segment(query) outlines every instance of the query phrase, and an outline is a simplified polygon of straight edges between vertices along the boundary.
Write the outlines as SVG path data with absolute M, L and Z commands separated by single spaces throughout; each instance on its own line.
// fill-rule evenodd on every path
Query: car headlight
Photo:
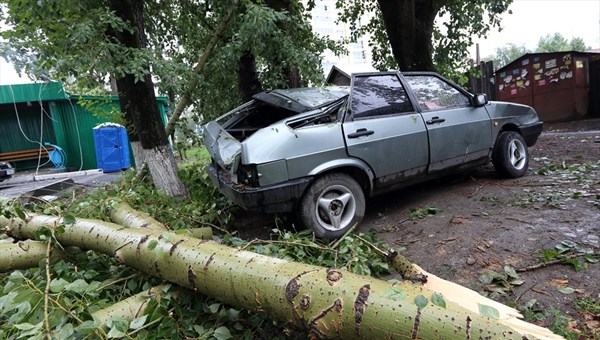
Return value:
M 259 187 L 259 178 L 256 165 L 254 164 L 250 164 L 248 165 L 240 165 L 237 173 L 238 175 L 238 183 L 243 184 L 254 187 Z

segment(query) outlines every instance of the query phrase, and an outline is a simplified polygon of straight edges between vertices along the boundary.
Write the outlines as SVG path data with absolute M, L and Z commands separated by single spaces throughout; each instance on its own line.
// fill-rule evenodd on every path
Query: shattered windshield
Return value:
M 302 88 L 290 89 L 274 90 L 272 92 L 293 100 L 306 107 L 312 108 L 319 107 L 326 104 L 348 95 L 349 91 L 349 87 L 330 86 L 332 87 L 312 88 Z

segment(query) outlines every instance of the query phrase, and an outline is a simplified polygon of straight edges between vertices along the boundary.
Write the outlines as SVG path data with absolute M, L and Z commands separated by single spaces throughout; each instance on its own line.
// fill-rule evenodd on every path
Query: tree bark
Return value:
M 149 70 L 149 65 L 142 65 L 147 74 L 140 80 L 136 79 L 136 75 L 128 73 L 116 79 L 122 111 L 124 112 L 130 134 L 137 134 L 143 150 L 143 158 L 148 160 L 148 166 L 156 187 L 163 190 L 170 196 L 187 196 L 187 190 L 177 176 L 178 168 L 174 156 L 169 147 L 167 136 L 165 132 L 156 100 L 153 83 Z M 121 30 L 123 31 L 111 30 L 107 33 L 125 47 L 143 50 L 147 45 L 143 20 L 143 0 L 110 0 L 110 8 L 115 14 L 133 27 L 135 31 Z M 135 157 L 137 162 L 139 157 Z
M 28 269 L 37 266 L 39 262 L 47 256 L 47 246 L 45 242 L 26 240 L 14 243 L 10 242 L 0 242 L 0 273 L 4 273 L 19 269 Z
M 262 91 L 262 85 L 258 77 L 258 73 L 256 69 L 256 62 L 254 54 L 247 49 L 240 57 L 238 61 L 237 75 L 238 79 L 238 90 L 240 98 L 244 103 L 250 101 L 254 95 Z
M 399 66 L 400 70 L 405 71 L 434 71 L 432 38 L 434 21 L 436 16 L 444 2 L 437 0 L 378 0 L 379 5 L 383 18 L 385 28 L 392 48 L 392 52 Z
M 147 229 L 155 231 L 170 231 L 169 227 L 161 223 L 148 214 L 134 209 L 126 203 L 121 203 L 116 207 L 111 207 L 109 214 L 111 221 L 122 226 L 130 228 L 138 228 Z M 190 228 L 182 230 L 178 230 L 176 234 L 207 240 L 212 240 L 213 236 L 212 229 L 209 227 L 203 227 L 199 228 Z
M 134 319 L 144 315 L 144 310 L 151 300 L 159 301 L 168 288 L 168 285 L 159 285 L 132 296 L 124 300 L 118 302 L 106 308 L 97 311 L 92 314 L 92 317 L 100 322 L 100 327 L 106 328 L 106 324 L 110 321 L 116 319 L 123 319 L 129 322 L 133 321 Z
M 511 316 L 493 306 L 498 303 L 482 297 L 489 305 L 479 303 L 473 310 L 451 300 L 422 285 L 409 282 L 392 283 L 335 269 L 330 269 L 273 258 L 228 247 L 212 241 L 205 241 L 157 231 L 129 228 L 107 222 L 79 219 L 75 223 L 64 226 L 64 232 L 55 234 L 62 246 L 70 245 L 113 255 L 118 261 L 147 273 L 236 306 L 265 313 L 274 319 L 307 329 L 313 338 L 404 338 L 423 339 L 446 338 L 488 338 L 523 339 L 526 334 L 548 339 L 561 339 L 546 329 L 515 319 L 516 310 L 507 307 Z M 7 226 L 6 233 L 17 239 L 33 238 L 39 227 L 61 225 L 61 218 L 33 214 L 24 221 L 16 218 L 10 219 L 0 216 L 0 225 Z
M 132 132 L 129 132 L 129 128 L 128 130 L 128 135 L 130 143 L 134 157 L 134 160 L 137 171 L 139 171 L 142 167 L 145 161 L 144 151 L 142 147 L 140 140 L 139 142 L 139 137 L 136 133 Z M 134 137 L 137 140 L 133 140 Z
M 149 214 L 138 211 L 134 209 L 126 203 L 121 203 L 116 207 L 111 207 L 109 214 L 110 219 L 115 223 L 132 228 L 145 228 L 157 231 L 166 231 L 170 230 L 167 226 L 157 221 L 152 217 Z

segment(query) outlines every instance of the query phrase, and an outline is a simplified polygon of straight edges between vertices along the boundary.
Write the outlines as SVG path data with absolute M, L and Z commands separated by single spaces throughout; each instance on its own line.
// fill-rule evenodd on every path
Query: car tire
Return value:
M 364 215 L 365 209 L 365 199 L 363 191 L 359 184 L 351 176 L 341 173 L 330 173 L 316 179 L 306 191 L 301 199 L 298 213 L 298 217 L 303 226 L 308 228 L 312 228 L 317 237 L 327 239 L 336 239 L 341 237 L 353 226 L 361 221 Z
M 497 139 L 492 152 L 492 162 L 496 171 L 503 177 L 514 178 L 522 177 L 527 173 L 529 161 L 529 155 L 526 143 L 522 136 L 518 132 L 510 131 L 504 131 L 506 132 L 501 132 Z

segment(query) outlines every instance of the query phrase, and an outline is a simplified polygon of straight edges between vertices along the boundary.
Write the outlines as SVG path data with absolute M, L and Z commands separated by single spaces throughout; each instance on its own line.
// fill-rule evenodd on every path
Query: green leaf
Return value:
M 83 335 L 87 335 L 92 333 L 98 329 L 99 323 L 95 322 L 91 320 L 87 320 L 89 321 L 85 321 L 76 327 L 75 330 L 79 333 Z
M 542 257 L 545 262 L 547 262 L 555 259 L 560 255 L 557 250 L 552 249 L 544 249 L 543 252 Z
M 576 272 L 578 272 L 587 268 L 587 264 L 579 259 L 577 258 L 570 258 L 566 259 L 563 259 L 561 262 L 565 264 L 569 264 L 573 265 Z
M 216 303 L 212 304 L 208 307 L 212 314 L 213 313 L 217 313 L 219 310 L 221 306 L 221 304 L 219 303 Z
M 491 284 L 494 280 L 495 276 L 496 278 L 497 273 L 491 272 L 486 272 L 482 274 L 478 278 L 480 282 L 484 284 Z
M 513 266 L 506 265 L 504 268 L 505 273 L 510 277 L 515 278 L 513 279 L 518 279 L 519 277 L 516 271 Z
M 111 328 L 107 335 L 107 338 L 111 339 L 114 338 L 121 338 L 125 336 L 126 334 L 127 333 L 123 331 L 118 329 L 119 328 Z
M 17 208 L 14 209 L 17 215 L 21 220 L 25 220 L 26 219 L 26 215 L 21 209 Z
M 152 240 L 148 243 L 147 248 L 147 249 L 151 251 L 155 249 L 158 244 L 158 241 L 156 240 Z
M 117 318 L 119 319 L 113 319 L 108 322 L 107 325 L 110 329 L 109 333 L 107 335 L 108 338 L 118 338 L 123 337 L 125 336 L 129 326 L 129 324 L 126 320 L 122 318 Z
M 60 292 L 65 289 L 65 288 L 69 283 L 69 282 L 62 278 L 58 278 L 60 279 L 53 279 L 50 284 L 50 290 L 52 293 L 56 293 Z
M 82 279 L 79 279 L 65 286 L 65 290 L 72 291 L 78 293 L 83 293 L 87 290 L 89 285 L 86 281 Z
M 441 307 L 445 309 L 446 308 L 446 304 L 445 300 L 442 295 L 435 293 L 431 295 L 431 300 L 434 305 Z
M 590 256 L 586 256 L 585 259 L 590 263 L 596 263 L 600 262 L 600 260 L 592 257 Z
M 58 338 L 61 339 L 71 339 L 74 333 L 74 328 L 72 324 L 70 323 L 68 323 L 60 327 L 60 334 Z
M 57 227 L 55 231 L 55 234 L 64 234 L 65 230 L 64 226 L 62 225 L 61 225 Z
M 214 331 L 214 333 L 213 335 L 216 339 L 221 340 L 225 340 L 233 338 L 228 328 L 223 326 L 218 328 Z
M 63 218 L 63 224 L 67 225 L 74 224 L 76 221 L 75 217 L 72 215 L 65 215 Z
M 396 287 L 392 287 L 390 288 L 384 292 L 384 296 L 392 300 L 396 301 L 400 301 L 406 299 L 407 295 L 406 292 L 402 291 L 400 288 Z
M 558 291 L 564 294 L 571 294 L 575 292 L 575 289 L 570 287 L 562 287 L 564 288 L 559 288 Z
M 22 331 L 25 331 L 30 330 L 35 328 L 36 326 L 29 323 L 23 323 L 13 326 L 16 328 Z
M 497 309 L 493 307 L 487 305 L 483 305 L 478 303 L 479 311 L 480 315 L 483 316 L 491 318 L 495 320 L 499 320 L 499 313 Z
M 428 300 L 425 296 L 421 295 L 419 295 L 415 297 L 414 302 L 417 307 L 421 309 L 425 308 L 428 304 L 429 301 Z
M 37 229 L 34 235 L 35 239 L 38 240 L 47 240 L 51 238 L 52 234 L 51 230 L 47 227 L 39 227 L 41 228 Z
M 43 322 L 41 321 L 35 325 L 33 325 L 29 323 L 25 323 L 14 325 L 18 329 L 22 331 L 20 332 L 19 333 L 19 338 L 25 338 L 30 339 L 35 338 L 35 335 L 39 335 L 40 331 L 41 331 L 43 326 Z
M 143 327 L 146 322 L 148 315 L 144 315 L 140 317 L 135 319 L 130 323 L 129 328 L 133 330 L 136 330 L 142 327 Z
M 565 240 L 561 242 L 561 244 L 569 248 L 573 248 L 577 247 L 578 244 L 575 242 L 569 240 Z
M 239 320 L 240 316 L 240 311 L 237 310 L 233 308 L 229 308 L 227 311 L 227 319 L 231 321 L 235 321 Z

